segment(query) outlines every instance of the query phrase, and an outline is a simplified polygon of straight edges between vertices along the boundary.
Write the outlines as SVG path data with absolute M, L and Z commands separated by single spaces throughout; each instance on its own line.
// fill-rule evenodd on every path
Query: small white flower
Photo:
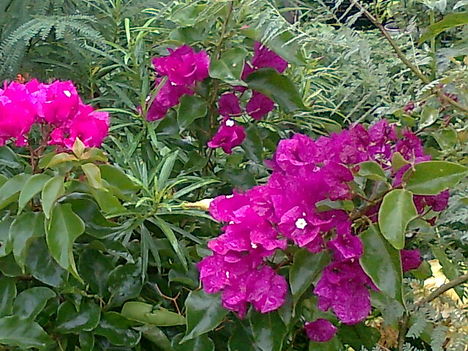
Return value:
M 251 243 L 251 247 L 254 249 L 256 249 L 258 247 L 255 243 Z
M 236 223 L 233 221 L 229 221 L 228 224 L 231 224 L 229 225 Z
M 227 270 L 225 273 L 226 278 L 229 278 L 230 276 L 230 274 Z
M 234 195 L 230 194 L 232 195 L 226 195 L 226 198 L 229 199 L 233 198 Z
M 225 125 L 229 127 L 230 127 L 234 126 L 235 122 L 233 120 L 229 119 L 227 121 L 226 119 Z
M 66 90 L 62 92 L 64 93 L 64 95 L 68 96 L 66 97 L 71 97 L 72 95 L 70 91 Z
M 295 224 L 296 228 L 300 229 L 304 229 L 308 224 L 304 218 L 300 218 L 296 220 Z

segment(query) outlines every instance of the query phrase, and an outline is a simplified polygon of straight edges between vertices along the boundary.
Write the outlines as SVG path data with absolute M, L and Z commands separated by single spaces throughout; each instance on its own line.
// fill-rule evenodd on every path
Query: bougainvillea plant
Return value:
M 287 279 L 278 272 L 281 267 L 289 262 L 288 249 L 294 245 L 316 254 L 326 251 L 330 252 L 330 261 L 324 268 L 313 289 L 319 310 L 333 312 L 342 324 L 355 324 L 365 320 L 371 311 L 371 291 L 383 290 L 401 301 L 401 294 L 392 286 L 389 292 L 378 276 L 385 268 L 374 267 L 378 262 L 368 263 L 366 256 L 377 242 L 394 257 L 402 257 L 394 265 L 395 282 L 401 273 L 419 267 L 421 260 L 418 250 L 405 250 L 405 229 L 410 220 L 421 218 L 431 223 L 438 212 L 446 208 L 448 201 L 448 188 L 453 182 L 443 177 L 456 165 L 430 160 L 417 136 L 407 130 L 400 130 L 383 120 L 366 129 L 363 125 L 355 125 L 347 130 L 314 140 L 304 134 L 297 134 L 279 143 L 273 158 L 269 163 L 272 173 L 266 183 L 244 192 L 235 192 L 231 195 L 217 197 L 210 205 L 210 213 L 217 220 L 224 223 L 223 234 L 209 242 L 208 247 L 213 251 L 213 255 L 205 257 L 198 265 L 204 290 L 208 293 L 222 292 L 222 305 L 242 318 L 246 317 L 250 303 L 259 313 L 267 313 L 278 309 L 285 304 L 288 291 Z M 306 323 L 307 334 L 313 341 L 329 341 L 338 329 L 330 322 L 321 318 Z M 382 261 L 381 265 L 388 265 L 389 261 Z M 434 178 L 428 186 L 428 177 Z

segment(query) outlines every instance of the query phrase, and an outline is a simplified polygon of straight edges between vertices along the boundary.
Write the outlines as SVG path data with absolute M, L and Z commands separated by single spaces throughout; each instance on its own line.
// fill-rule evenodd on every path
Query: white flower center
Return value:
M 256 249 L 258 247 L 255 243 L 251 243 L 251 247 L 254 249 Z
M 227 121 L 226 119 L 225 125 L 229 127 L 230 127 L 234 126 L 235 122 L 233 120 L 229 119 Z
M 66 90 L 62 92 L 64 93 L 64 95 L 68 96 L 66 97 L 71 97 L 71 95 L 72 95 L 70 91 Z
M 229 199 L 233 198 L 234 195 L 230 194 L 232 195 L 226 195 L 226 198 Z
M 301 229 L 303 229 L 308 225 L 305 219 L 304 218 L 300 218 L 296 220 L 295 224 L 296 228 Z
M 229 278 L 230 276 L 230 274 L 227 270 L 225 273 L 226 278 Z

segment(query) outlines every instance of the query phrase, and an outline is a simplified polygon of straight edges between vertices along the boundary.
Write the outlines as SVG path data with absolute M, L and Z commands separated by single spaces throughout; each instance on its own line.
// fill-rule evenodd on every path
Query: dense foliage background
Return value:
M 295 284 L 295 293 L 280 310 L 263 315 L 252 310 L 243 321 L 221 307 L 219 296 L 202 292 L 196 263 L 210 254 L 206 242 L 219 235 L 221 225 L 207 213 L 207 199 L 264 184 L 270 172 L 264 161 L 272 158 L 278 142 L 298 132 L 317 138 L 359 123 L 370 125 L 384 118 L 402 128 L 409 128 L 424 141 L 425 151 L 434 158 L 460 167 L 467 164 L 468 46 L 466 0 L 355 1 L 245 0 L 226 1 L 72 0 L 3 0 L 0 4 L 0 80 L 73 80 L 85 102 L 111 114 L 111 128 L 101 150 L 75 145 L 72 154 L 56 154 L 49 148 L 38 155 L 11 143 L 0 147 L 0 349 L 11 350 L 33 348 L 48 350 L 228 350 L 232 351 L 309 350 L 465 350 L 467 342 L 466 286 L 467 260 L 467 184 L 462 171 L 451 180 L 449 207 L 433 225 L 421 220 L 408 221 L 406 248 L 419 248 L 424 261 L 418 269 L 405 273 L 401 281 L 403 301 L 372 297 L 373 312 L 364 323 L 340 326 L 338 334 L 329 343 L 310 342 L 303 330 L 304 321 L 326 315 L 315 308 L 316 298 L 309 287 L 316 283 L 327 260 L 297 248 L 280 271 Z M 255 41 L 260 41 L 290 63 L 279 84 L 257 83 L 279 106 L 261 121 L 238 118 L 246 128 L 247 139 L 230 154 L 205 146 L 218 129 L 217 98 L 241 82 L 242 64 L 252 56 Z M 197 86 L 196 95 L 188 95 L 160 121 L 147 121 L 147 98 L 158 92 L 151 58 L 167 55 L 167 49 L 185 45 L 207 51 L 211 58 L 210 77 Z M 447 292 L 434 290 L 449 280 L 455 282 L 456 288 Z M 369 179 L 376 180 L 372 170 Z

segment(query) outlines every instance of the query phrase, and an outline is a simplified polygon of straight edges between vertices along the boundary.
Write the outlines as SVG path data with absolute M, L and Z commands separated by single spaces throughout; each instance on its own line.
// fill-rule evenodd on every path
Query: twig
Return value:
M 379 20 L 366 9 L 361 3 L 356 0 L 351 0 L 352 4 L 359 8 L 366 17 L 379 29 L 382 34 L 392 47 L 398 57 L 425 85 L 431 83 L 431 79 L 424 74 L 419 68 L 418 66 L 413 64 L 405 55 L 395 41 L 387 31 Z M 438 87 L 435 87 L 431 90 L 442 100 L 451 105 L 455 108 L 468 114 L 468 108 L 460 104 L 444 94 Z

